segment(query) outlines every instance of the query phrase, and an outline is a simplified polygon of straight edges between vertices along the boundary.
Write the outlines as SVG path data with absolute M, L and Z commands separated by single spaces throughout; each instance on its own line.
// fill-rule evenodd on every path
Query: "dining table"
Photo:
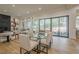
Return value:
M 39 32 L 35 34 L 34 33 L 33 38 L 37 38 L 34 40 L 37 40 L 39 43 L 38 48 L 37 46 L 38 52 L 39 54 L 41 51 L 41 41 L 42 39 L 46 39 L 47 37 L 47 33 L 41 32 Z

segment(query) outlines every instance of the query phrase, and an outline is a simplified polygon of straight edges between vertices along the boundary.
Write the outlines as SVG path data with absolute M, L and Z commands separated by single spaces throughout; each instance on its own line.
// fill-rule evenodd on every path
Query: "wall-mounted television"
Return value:
M 9 31 L 11 30 L 11 19 L 10 21 L 11 17 L 8 15 L 6 15 L 0 14 L 0 32 Z

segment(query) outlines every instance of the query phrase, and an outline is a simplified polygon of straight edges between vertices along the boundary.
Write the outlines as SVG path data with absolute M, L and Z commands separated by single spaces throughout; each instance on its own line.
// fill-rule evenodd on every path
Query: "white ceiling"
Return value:
M 65 5 L 61 4 L 16 4 L 15 7 L 12 7 L 12 4 L 0 4 L 0 13 L 3 14 L 10 15 L 16 17 L 21 17 L 32 16 L 36 17 L 41 16 L 45 14 L 48 14 L 53 13 L 59 11 L 65 10 L 66 8 L 70 8 L 76 6 L 74 5 L 67 5 L 63 4 Z M 38 8 L 42 8 L 43 9 L 39 11 Z M 27 14 L 27 12 L 28 11 L 31 13 Z

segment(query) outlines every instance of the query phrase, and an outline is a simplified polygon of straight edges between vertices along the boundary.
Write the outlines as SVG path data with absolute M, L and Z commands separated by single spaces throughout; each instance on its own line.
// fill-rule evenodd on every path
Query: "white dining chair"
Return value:
M 49 30 L 45 32 L 47 35 L 45 39 L 41 39 L 41 47 L 44 47 L 42 50 L 43 53 L 44 51 L 43 50 L 46 49 L 45 53 L 48 53 L 48 50 L 51 46 L 52 36 L 52 32 L 50 32 Z
M 37 38 L 34 37 L 39 34 L 38 33 L 37 31 L 29 30 L 28 35 L 29 33 L 29 37 L 31 40 L 38 41 Z
M 33 30 L 29 30 L 28 32 L 30 39 L 33 37 Z
M 19 36 L 20 44 L 20 53 L 22 53 L 22 49 L 26 51 L 28 52 L 26 53 L 31 53 L 32 49 L 33 49 L 38 46 L 39 43 L 35 41 L 29 39 L 29 35 L 20 34 Z

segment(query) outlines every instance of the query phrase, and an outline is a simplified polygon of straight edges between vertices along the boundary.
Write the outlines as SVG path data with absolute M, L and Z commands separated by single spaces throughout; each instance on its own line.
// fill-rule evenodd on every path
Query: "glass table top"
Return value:
M 46 39 L 47 35 L 47 33 L 35 33 L 37 34 L 33 34 L 33 38 L 36 38 L 37 40 L 40 39 Z

